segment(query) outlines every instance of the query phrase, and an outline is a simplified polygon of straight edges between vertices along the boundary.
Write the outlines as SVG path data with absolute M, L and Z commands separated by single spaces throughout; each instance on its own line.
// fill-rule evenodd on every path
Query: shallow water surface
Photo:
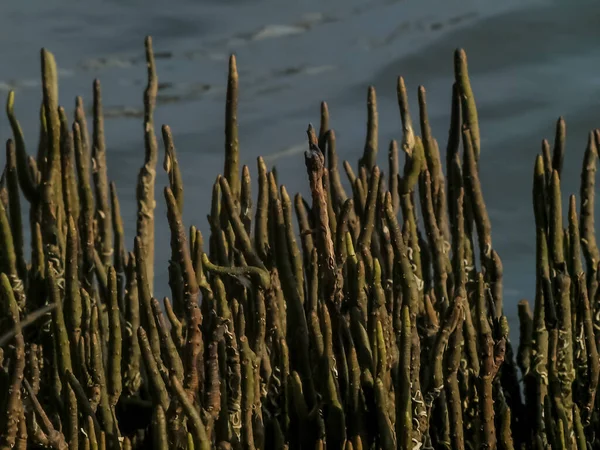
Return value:
M 306 183 L 303 156 L 306 124 L 319 122 L 319 101 L 328 100 L 340 157 L 355 163 L 363 151 L 366 123 L 366 94 L 369 83 L 377 87 L 380 123 L 380 164 L 384 164 L 388 140 L 402 137 L 395 91 L 396 76 L 404 76 L 410 93 L 413 115 L 417 115 L 416 94 L 418 83 L 426 86 L 431 126 L 444 151 L 449 122 L 453 50 L 463 46 L 467 51 L 472 83 L 479 110 L 482 141 L 481 179 L 493 226 L 494 245 L 505 263 L 505 308 L 515 331 L 517 300 L 533 297 L 535 240 L 531 202 L 531 180 L 534 158 L 543 138 L 553 138 L 557 116 L 566 116 L 568 135 L 563 182 L 564 192 L 578 192 L 581 163 L 588 131 L 600 124 L 596 109 L 600 93 L 599 7 L 594 2 L 536 1 L 446 0 L 338 0 L 291 2 L 268 0 L 182 0 L 172 3 L 142 0 L 85 2 L 27 0 L 22 2 L 2 2 L 0 9 L 0 96 L 15 88 L 17 112 L 28 139 L 29 152 L 36 147 L 38 107 L 41 96 L 39 77 L 39 47 L 45 46 L 55 54 L 61 73 L 61 104 L 73 105 L 75 95 L 82 95 L 90 106 L 92 78 L 101 79 L 105 111 L 109 177 L 117 182 L 129 245 L 135 230 L 135 182 L 143 157 L 142 99 L 146 75 L 142 40 L 147 33 L 153 35 L 160 83 L 156 123 L 172 126 L 185 184 L 185 221 L 208 232 L 206 219 L 212 183 L 223 165 L 225 92 L 228 54 L 237 54 L 241 88 L 239 117 L 242 161 L 254 170 L 257 155 L 278 166 L 279 176 L 290 192 L 304 191 Z M 157 231 L 155 295 L 168 295 L 167 264 L 170 249 L 162 189 L 167 180 L 159 169 L 157 192 Z M 10 135 L 7 119 L 0 122 L 2 140 Z

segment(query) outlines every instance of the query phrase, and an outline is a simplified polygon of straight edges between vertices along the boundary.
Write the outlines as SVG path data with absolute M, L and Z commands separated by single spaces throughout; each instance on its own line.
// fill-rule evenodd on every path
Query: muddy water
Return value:
M 142 99 L 145 77 L 143 37 L 153 34 L 160 84 L 156 123 L 172 126 L 185 184 L 185 221 L 207 231 L 206 214 L 209 208 L 211 184 L 222 167 L 224 103 L 228 54 L 237 54 L 241 81 L 240 126 L 242 161 L 254 169 L 256 156 L 264 154 L 269 164 L 277 164 L 280 178 L 292 193 L 306 188 L 303 153 L 306 123 L 318 123 L 320 100 L 328 100 L 341 158 L 355 162 L 361 154 L 365 137 L 367 85 L 377 87 L 380 118 L 381 164 L 384 160 L 388 140 L 400 137 L 399 115 L 395 98 L 395 78 L 404 75 L 411 94 L 412 107 L 415 114 L 417 84 L 426 86 L 433 131 L 444 149 L 448 131 L 453 49 L 460 46 L 467 50 L 473 87 L 479 108 L 482 142 L 481 178 L 493 225 L 494 245 L 503 259 L 505 270 L 505 306 L 511 322 L 516 325 L 516 303 L 522 297 L 532 298 L 534 283 L 534 234 L 530 192 L 533 162 L 543 137 L 552 138 L 554 122 L 560 114 L 566 116 L 568 134 L 564 176 L 565 192 L 576 192 L 587 131 L 600 124 L 597 105 L 600 98 L 599 7 L 592 2 L 522 1 L 495 2 L 488 0 L 370 0 L 281 2 L 272 0 L 190 1 L 166 2 L 131 0 L 84 2 L 31 0 L 20 2 L 2 2 L 0 9 L 0 93 L 15 89 L 18 115 L 28 138 L 29 151 L 35 149 L 40 96 L 39 49 L 43 45 L 55 53 L 60 68 L 62 105 L 73 105 L 75 95 L 82 94 L 90 105 L 92 79 L 101 79 L 105 107 L 109 175 L 118 185 L 128 241 L 134 233 L 136 175 L 143 158 Z M 166 295 L 169 243 L 162 189 L 166 181 L 161 172 L 157 192 L 157 266 L 156 295 Z M 0 122 L 2 140 L 10 136 L 6 119 Z

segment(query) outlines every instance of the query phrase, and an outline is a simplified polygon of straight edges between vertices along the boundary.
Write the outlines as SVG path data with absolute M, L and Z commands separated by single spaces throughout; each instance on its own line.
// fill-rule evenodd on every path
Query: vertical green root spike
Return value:
M 8 214 L 2 202 L 0 202 L 0 271 L 7 276 L 14 290 L 17 301 L 21 309 L 25 304 L 25 294 L 22 280 L 19 278 L 17 270 L 17 259 L 14 242 L 9 220 Z
M 114 252 L 113 265 L 117 275 L 117 292 L 120 309 L 123 309 L 123 301 L 125 282 L 125 268 L 127 264 L 127 256 L 125 248 L 125 243 L 124 228 L 121 213 L 120 203 L 118 198 L 116 184 L 111 181 L 110 186 L 112 221 L 114 237 Z
M 148 83 L 144 95 L 144 128 L 145 150 L 145 161 L 139 173 L 136 197 L 138 206 L 137 217 L 137 235 L 141 238 L 145 254 L 143 259 L 151 293 L 153 289 L 154 269 L 154 228 L 155 188 L 156 166 L 158 158 L 157 142 L 154 127 L 154 112 L 158 87 L 158 80 L 156 69 L 151 37 L 147 37 L 145 41 L 146 53 L 146 60 L 148 71 Z
M 420 138 L 416 137 L 414 141 L 414 145 L 410 151 L 405 151 L 405 156 L 406 160 L 404 168 L 404 175 L 400 183 L 400 194 L 405 195 L 410 194 L 413 190 L 418 180 L 419 175 L 426 165 L 424 151 L 422 142 Z
M 374 86 L 370 86 L 368 90 L 368 99 L 367 103 L 368 109 L 367 136 L 363 155 L 360 161 L 360 166 L 365 167 L 368 171 L 372 170 L 376 163 L 378 148 L 378 118 L 376 94 Z M 321 150 L 325 150 L 322 147 Z
M 84 103 L 82 97 L 78 96 L 76 98 L 75 112 L 74 115 L 75 119 L 74 123 L 77 123 L 82 131 L 82 138 L 86 160 L 90 160 L 90 142 L 89 133 L 88 129 Z
M 415 144 L 415 138 L 411 116 L 409 110 L 408 96 L 407 95 L 404 79 L 402 77 L 398 77 L 397 84 L 397 94 L 401 117 L 403 133 L 402 145 L 401 146 L 403 151 L 408 154 L 411 154 Z
M 327 148 L 327 157 L 326 157 L 330 182 L 330 188 L 334 210 L 338 210 L 348 197 L 341 182 L 338 166 L 338 159 L 336 147 L 336 136 L 334 130 L 329 130 L 326 136 Z M 319 148 L 323 148 L 319 143 Z
M 210 443 L 206 434 L 206 428 L 196 408 L 188 397 L 180 382 L 175 375 L 170 378 L 172 388 L 175 392 L 176 396 L 182 404 L 184 412 L 188 419 L 191 427 L 191 433 L 193 438 L 194 448 L 201 450 L 209 450 L 211 447 Z
M 582 240 L 582 245 L 583 251 L 586 261 L 588 273 L 592 273 L 596 271 L 600 256 L 596 241 L 594 221 L 595 189 L 595 180 L 597 168 L 598 153 L 597 148 L 597 143 L 600 133 L 589 133 L 589 135 L 582 168 L 580 196 L 581 200 L 580 212 L 581 216 L 580 225 L 580 233 Z
M 55 59 L 53 54 L 42 48 L 41 56 L 42 68 L 42 83 L 44 99 L 43 107 L 46 125 L 47 162 L 42 178 L 45 182 L 45 189 L 49 190 L 56 205 L 62 204 L 62 194 L 60 174 L 60 121 L 58 113 L 58 77 Z
M 564 254 L 562 204 L 561 185 L 559 176 L 557 171 L 553 171 L 550 185 L 549 232 L 549 246 L 551 259 L 553 266 L 564 270 L 565 256 Z
M 552 168 L 557 171 L 558 175 L 560 176 L 562 171 L 565 151 L 566 129 L 566 124 L 564 118 L 560 117 L 557 121 L 556 127 L 556 131 L 553 154 L 552 157 Z
M 242 175 L 240 199 L 240 216 L 246 231 L 250 236 L 252 225 L 252 195 L 251 188 L 252 190 L 250 171 L 249 166 L 245 165 L 242 168 Z
M 310 124 L 307 132 L 309 139 L 309 151 L 305 152 L 305 162 L 309 179 L 313 202 L 313 212 L 317 221 L 316 225 L 320 231 L 318 234 L 318 250 L 321 261 L 320 263 L 324 271 L 325 294 L 328 299 L 337 302 L 341 301 L 337 297 L 339 293 L 339 286 L 337 283 L 337 270 L 335 262 L 335 253 L 329 221 L 326 196 L 322 182 L 324 167 L 324 157 L 316 145 L 317 142 L 313 127 Z
M 1 317 L 5 317 L 9 320 L 7 325 L 16 329 L 16 333 L 14 339 L 14 345 L 11 357 L 12 361 L 12 368 L 6 392 L 6 396 L 2 395 L 0 398 L 6 397 L 6 403 L 1 405 L 5 408 L 0 419 L 0 445 L 4 448 L 12 448 L 15 444 L 17 439 L 18 425 L 23 407 L 21 395 L 21 388 L 26 363 L 25 358 L 25 343 L 21 328 L 19 316 L 19 308 L 13 294 L 11 285 L 5 274 L 0 274 L 0 299 L 2 300 Z
M 396 214 L 399 210 L 400 205 L 399 194 L 399 153 L 397 141 L 393 140 L 389 144 L 388 159 L 389 169 L 388 180 L 388 184 L 389 190 L 392 196 L 392 203 Z
M 269 256 L 268 220 L 269 212 L 269 193 L 267 172 L 267 168 L 262 157 L 257 158 L 258 174 L 258 196 L 255 217 L 255 222 L 254 245 L 258 254 L 262 261 L 266 261 Z
M 400 269 L 404 275 L 402 278 L 402 283 L 401 285 L 404 305 L 408 306 L 411 314 L 411 320 L 416 317 L 418 310 L 418 290 L 410 261 L 409 262 L 407 247 L 404 241 L 401 230 L 393 210 L 391 195 L 388 193 L 385 200 L 385 212 L 386 220 L 390 233 L 395 257 L 399 262 Z
M 367 201 L 360 235 L 357 244 L 358 249 L 362 251 L 362 248 L 370 249 L 372 237 L 375 233 L 375 216 L 377 205 L 377 196 L 379 187 L 380 173 L 378 166 L 374 166 L 371 172 L 371 176 L 369 182 L 369 187 Z
M 169 442 L 167 432 L 167 422 L 164 409 L 158 404 L 153 410 L 152 421 L 152 432 L 153 450 L 169 450 Z
M 410 318 L 410 314 L 408 306 L 403 306 L 402 311 L 402 325 L 400 341 L 400 355 L 398 382 L 396 388 L 396 408 L 397 412 L 396 423 L 396 435 L 399 449 L 405 450 L 409 450 L 413 448 L 412 441 L 412 407 L 410 379 L 411 343 L 412 335 Z
M 227 87 L 225 131 L 225 167 L 224 169 L 225 177 L 230 185 L 233 197 L 237 203 L 239 203 L 240 189 L 239 144 L 237 119 L 238 99 L 238 76 L 236 60 L 235 56 L 231 54 L 229 62 L 229 73 Z
M 462 104 L 462 109 L 464 117 L 464 121 L 470 135 L 476 161 L 479 161 L 480 149 L 480 138 L 478 116 L 476 108 L 475 101 L 468 73 L 466 52 L 462 49 L 456 49 L 454 57 L 455 75 L 455 79 L 458 86 Z
M 61 145 L 60 154 L 61 165 L 63 197 L 65 216 L 71 215 L 76 221 L 79 219 L 80 209 L 80 205 L 77 186 L 74 153 L 74 144 L 73 137 L 70 133 L 69 123 L 64 108 L 59 107 L 59 114 L 61 126 Z
M 9 207 L 11 232 L 13 237 L 13 241 L 15 252 L 17 272 L 20 280 L 27 280 L 27 266 L 24 254 L 24 241 L 19 188 L 17 164 L 17 160 L 14 142 L 9 139 L 6 146 L 6 175 L 9 198 Z
M 219 178 L 222 195 L 229 219 L 244 256 L 250 265 L 264 269 L 266 268 L 263 263 L 254 250 L 249 236 L 248 235 L 239 214 L 233 192 L 226 178 Z
M 598 356 L 597 342 L 595 336 L 591 311 L 585 280 L 582 274 L 577 281 L 577 291 L 580 299 L 579 310 L 579 314 L 582 319 L 587 358 L 587 378 L 584 383 L 585 387 L 585 395 L 584 400 L 581 404 L 581 414 L 584 424 L 589 424 L 594 413 L 594 404 L 596 400 L 596 392 L 598 385 L 600 374 L 600 364 Z
M 168 210 L 168 219 L 171 232 L 171 238 L 172 260 L 178 264 L 183 277 L 185 307 L 187 327 L 187 334 L 184 358 L 185 376 L 184 385 L 190 398 L 195 398 L 200 384 L 204 380 L 203 369 L 203 355 L 202 316 L 198 302 L 199 296 L 199 289 L 194 271 L 184 228 L 172 191 L 167 187 L 164 192 Z
M 184 375 L 183 363 L 182 362 L 171 333 L 170 334 L 158 300 L 152 298 L 152 308 L 156 321 L 161 343 L 162 353 L 161 357 L 165 360 L 166 365 L 170 372 L 176 375 L 179 379 L 183 379 Z M 165 309 L 167 309 L 166 305 L 168 301 L 165 301 Z
M 520 334 L 519 345 L 517 355 L 517 362 L 525 378 L 531 375 L 532 351 L 533 325 L 533 317 L 527 300 L 521 300 L 518 305 L 518 311 L 520 327 Z
M 81 335 L 82 317 L 82 306 L 78 273 L 79 275 L 78 256 L 78 239 L 76 226 L 73 218 L 69 216 L 68 220 L 67 243 L 65 268 L 66 272 L 65 279 L 65 295 L 64 306 L 65 320 L 69 336 L 72 354 L 74 354 Z
M 139 298 L 139 303 L 140 323 L 146 331 L 149 342 L 153 353 L 156 358 L 160 358 L 160 342 L 153 314 L 151 308 L 151 297 L 148 279 L 146 271 L 145 256 L 144 248 L 140 237 L 134 238 L 134 245 L 136 265 L 137 290 Z
M 56 306 L 53 312 L 53 330 L 55 345 L 55 350 L 58 373 L 61 384 L 61 397 L 69 413 L 66 418 L 64 427 L 66 436 L 68 440 L 77 442 L 78 430 L 77 400 L 74 393 L 70 387 L 66 378 L 66 373 L 73 371 L 71 348 L 64 315 L 63 300 L 59 295 L 58 285 L 52 269 L 48 267 L 46 276 L 47 278 L 47 288 L 50 295 L 50 299 Z
M 397 448 L 396 443 L 396 438 L 391 421 L 387 413 L 388 406 L 387 405 L 387 392 L 382 380 L 378 378 L 375 384 L 375 391 L 377 410 L 377 419 L 379 427 L 380 443 L 380 448 L 383 450 L 393 450 Z
M 470 130 L 463 130 L 464 158 L 464 174 L 465 190 L 469 197 L 473 212 L 479 242 L 479 246 L 482 257 L 482 264 L 487 265 L 492 257 L 491 223 L 488 215 L 483 196 L 478 172 L 477 159 L 474 144 Z
M 284 186 L 281 186 L 280 193 L 285 226 L 285 231 L 289 255 L 293 273 L 296 279 L 296 287 L 302 304 L 304 304 L 305 299 L 304 284 L 303 261 L 296 241 L 292 219 L 292 207 L 291 200 Z
M 165 383 L 160 373 L 158 363 L 150 347 L 147 335 L 143 328 L 141 326 L 138 330 L 138 337 L 142 355 L 146 368 L 150 393 L 154 404 L 159 405 L 164 409 L 167 410 L 169 406 L 169 397 Z
M 127 325 L 126 332 L 124 335 L 123 358 L 123 391 L 125 396 L 133 396 L 138 390 L 141 382 L 140 369 L 140 364 L 141 352 L 138 340 L 138 329 L 140 325 L 140 317 L 136 270 L 136 262 L 134 254 L 130 254 L 126 271 L 126 279 L 125 296 L 124 300 L 125 310 L 124 314 Z
M 103 114 L 100 82 L 96 79 L 93 86 L 94 96 L 93 142 L 92 153 L 92 170 L 96 202 L 96 209 L 95 218 L 98 228 L 98 233 L 96 237 L 96 248 L 104 264 L 109 264 L 113 253 L 112 226 L 111 222 L 112 218 L 109 196 L 109 188 L 107 171 L 106 150 L 104 131 L 104 121 Z
M 184 199 L 183 182 L 178 160 L 176 154 L 175 147 L 170 127 L 166 125 L 163 125 L 162 132 L 165 150 L 165 155 L 163 165 L 164 170 L 167 172 L 171 189 L 176 199 L 177 205 L 181 214 L 183 214 Z
M 77 223 L 79 235 L 82 258 L 82 270 L 85 275 L 84 280 L 84 286 L 91 291 L 94 262 L 94 199 L 89 177 L 89 167 L 83 141 L 82 130 L 78 123 L 73 124 L 73 132 L 75 152 L 75 159 L 77 168 L 79 191 L 79 197 L 81 204 L 79 223 Z
M 15 142 L 18 179 L 22 190 L 25 197 L 31 204 L 35 204 L 39 198 L 39 189 L 37 178 L 40 174 L 29 172 L 29 158 L 26 151 L 25 142 L 23 132 L 14 112 L 14 91 L 10 91 L 7 100 L 6 109 Z
M 328 133 L 330 130 L 329 108 L 326 102 L 321 102 L 320 113 L 320 124 L 318 138 L 318 145 L 323 151 L 325 148 Z
M 447 400 L 450 428 L 450 435 L 452 444 L 452 448 L 457 450 L 464 448 L 463 406 L 461 400 L 460 387 L 458 379 L 458 373 L 461 363 L 463 339 L 463 324 L 465 314 L 471 314 L 467 309 L 463 314 L 459 315 L 456 327 L 452 333 L 448 345 L 448 350 L 445 387 Z M 459 297 L 455 297 L 454 304 L 466 301 Z
M 109 400 L 112 407 L 116 405 L 120 397 L 122 390 L 121 365 L 122 355 L 121 311 L 119 311 L 117 277 L 114 267 L 109 267 L 108 271 L 109 317 L 109 327 L 110 331 L 109 340 L 108 371 L 108 388 Z

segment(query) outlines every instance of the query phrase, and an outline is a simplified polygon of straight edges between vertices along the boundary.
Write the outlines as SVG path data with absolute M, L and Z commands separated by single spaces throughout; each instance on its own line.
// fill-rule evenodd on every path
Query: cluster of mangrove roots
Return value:
M 560 176 L 565 147 L 565 125 L 559 120 L 553 153 L 547 141 L 535 163 L 533 195 L 538 245 L 534 313 L 525 301 L 519 303 L 520 339 L 517 349 L 511 345 L 507 320 L 503 314 L 502 265 L 494 246 L 478 173 L 481 140 L 464 51 L 456 51 L 450 130 L 444 164 L 429 125 L 424 88 L 418 88 L 420 137 L 412 124 L 404 81 L 399 77 L 397 88 L 403 139 L 388 146 L 387 174 L 378 166 L 378 120 L 375 89 L 368 90 L 368 123 L 364 152 L 355 169 L 345 161 L 343 182 L 326 103 L 322 105 L 319 132 L 309 126 L 305 159 L 311 198 L 291 197 L 275 173 L 258 157 L 258 196 L 253 202 L 249 167 L 240 168 L 237 119 L 238 79 L 235 58 L 230 58 L 226 105 L 225 168 L 214 182 L 208 242 L 196 227 L 186 229 L 182 221 L 183 185 L 171 131 L 163 126 L 164 166 L 170 183 L 164 190 L 171 233 L 171 256 L 168 268 L 171 300 L 153 298 L 155 177 L 159 151 L 153 121 L 158 83 L 150 38 L 146 42 L 148 83 L 144 96 L 145 159 L 137 180 L 137 233 L 127 250 L 116 188 L 108 179 L 100 84 L 94 81 L 92 134 L 90 138 L 82 99 L 77 99 L 72 125 L 58 101 L 57 68 L 51 52 L 41 51 L 43 89 L 37 157 L 27 156 L 24 137 L 14 111 L 14 93 L 9 94 L 6 108 L 13 135 L 6 144 L 6 164 L 0 185 L 0 448 L 311 449 L 600 449 L 600 406 L 595 394 L 599 375 L 600 256 L 594 233 L 594 189 L 599 132 L 591 133 L 583 165 L 579 217 L 575 197 L 570 197 L 567 227 L 563 222 Z M 26 228 L 30 233 L 31 255 L 28 262 L 24 248 Z M 29 204 L 29 215 L 21 215 L 24 202 Z

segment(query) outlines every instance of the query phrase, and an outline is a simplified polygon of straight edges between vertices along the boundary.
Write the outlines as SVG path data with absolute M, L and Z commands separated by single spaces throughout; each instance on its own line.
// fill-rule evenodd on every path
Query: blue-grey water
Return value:
M 239 116 L 242 159 L 255 172 L 255 157 L 262 155 L 278 168 L 279 178 L 291 192 L 304 191 L 306 183 L 303 155 L 307 122 L 319 123 L 319 101 L 327 100 L 341 158 L 356 162 L 362 151 L 365 136 L 367 85 L 377 88 L 380 123 L 380 163 L 385 164 L 388 140 L 402 137 L 395 91 L 396 76 L 404 76 L 410 93 L 413 115 L 417 115 L 416 94 L 419 83 L 426 87 L 432 128 L 443 150 L 448 132 L 454 49 L 463 46 L 467 51 L 472 84 L 479 109 L 482 142 L 481 179 L 493 226 L 494 245 L 505 263 L 505 311 L 514 325 L 517 300 L 533 295 L 535 242 L 531 201 L 531 179 L 534 158 L 543 138 L 553 138 L 555 120 L 563 114 L 567 122 L 567 153 L 563 177 L 564 193 L 578 192 L 581 163 L 588 131 L 600 125 L 600 6 L 593 1 L 391 0 L 310 0 L 294 2 L 275 0 L 183 0 L 168 2 L 134 0 L 60 1 L 25 0 L 0 2 L 0 98 L 4 98 L 10 89 L 16 90 L 16 108 L 33 154 L 37 144 L 38 110 L 41 96 L 39 50 L 43 45 L 55 54 L 60 70 L 60 103 L 72 107 L 76 95 L 82 95 L 90 106 L 93 77 L 101 80 L 105 111 L 109 175 L 118 185 L 129 248 L 135 231 L 135 182 L 143 157 L 142 98 L 146 80 L 143 40 L 148 33 L 153 36 L 161 87 L 155 119 L 157 126 L 166 123 L 172 126 L 185 184 L 185 223 L 198 225 L 206 233 L 211 186 L 223 165 L 225 92 L 228 54 L 237 54 L 241 92 Z M 162 188 L 166 181 L 159 164 L 157 200 L 156 296 L 168 295 L 166 264 L 170 250 Z M 10 137 L 7 119 L 0 119 L 0 139 Z

